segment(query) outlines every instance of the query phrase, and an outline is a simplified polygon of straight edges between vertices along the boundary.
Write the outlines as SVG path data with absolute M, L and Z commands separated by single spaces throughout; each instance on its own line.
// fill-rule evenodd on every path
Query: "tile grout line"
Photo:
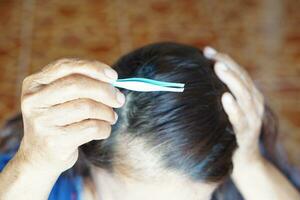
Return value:
M 120 48 L 121 54 L 127 53 L 132 47 L 132 38 L 130 34 L 129 26 L 129 22 L 128 15 L 125 11 L 126 11 L 126 3 L 125 3 L 121 0 L 114 0 L 114 7 L 115 12 L 114 12 L 117 19 L 118 36 L 119 38 L 120 44 Z M 120 12 L 120 11 L 124 11 L 124 12 Z
M 22 3 L 21 7 L 20 34 L 19 36 L 20 40 L 20 48 L 18 60 L 18 68 L 16 80 L 16 87 L 15 96 L 18 100 L 19 99 L 21 92 L 21 88 L 22 82 L 26 75 L 28 74 L 29 70 L 29 66 L 31 61 L 32 47 L 32 39 L 34 22 L 34 18 L 33 14 L 35 9 L 35 0 L 23 0 Z
M 274 75 L 274 70 L 270 70 L 270 69 L 271 65 L 275 70 L 278 65 L 278 63 L 273 60 L 272 57 L 277 57 L 280 51 L 280 46 L 282 46 L 282 31 L 280 28 L 280 21 L 282 18 L 283 13 L 282 6 L 283 6 L 281 1 L 279 0 L 275 0 L 275 4 L 273 0 L 267 0 L 262 4 L 262 8 L 263 10 L 261 18 L 264 20 L 261 24 L 261 28 L 263 31 L 263 37 L 268 36 L 266 40 L 264 40 L 263 45 L 264 54 L 265 55 L 260 58 L 262 59 L 264 64 L 270 67 L 261 69 L 259 71 L 260 74 L 269 74 L 269 76 L 273 77 L 273 83 L 279 82 L 278 81 L 278 80 L 275 74 Z M 279 105 L 277 105 L 277 110 L 281 110 L 283 106 Z

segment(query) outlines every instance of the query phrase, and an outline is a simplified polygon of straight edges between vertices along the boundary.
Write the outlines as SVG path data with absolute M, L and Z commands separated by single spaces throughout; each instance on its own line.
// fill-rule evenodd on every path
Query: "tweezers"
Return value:
M 155 80 L 146 78 L 126 78 L 124 79 L 119 79 L 112 83 L 113 86 L 130 90 L 142 92 L 161 91 L 179 92 L 183 92 L 185 84 L 181 83 L 168 82 L 160 81 Z

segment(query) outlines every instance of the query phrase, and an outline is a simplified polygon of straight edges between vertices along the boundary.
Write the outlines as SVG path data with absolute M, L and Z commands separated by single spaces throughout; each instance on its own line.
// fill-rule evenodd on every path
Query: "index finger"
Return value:
M 41 85 L 45 85 L 55 81 L 63 77 L 68 76 L 72 74 L 80 74 L 101 81 L 110 83 L 118 79 L 118 75 L 116 71 L 109 66 L 103 63 L 96 61 L 92 61 L 76 59 L 61 59 L 49 64 L 44 68 L 43 68 L 41 72 L 34 74 L 24 79 L 23 84 L 23 91 L 31 91 L 35 88 Z
M 206 57 L 212 59 L 213 59 L 216 61 L 222 62 L 228 66 L 233 72 L 239 75 L 245 84 L 249 85 L 249 86 L 253 85 L 252 79 L 250 77 L 246 70 L 244 69 L 238 64 L 229 56 L 225 54 L 217 52 L 217 51 L 210 47 L 205 47 L 203 51 Z

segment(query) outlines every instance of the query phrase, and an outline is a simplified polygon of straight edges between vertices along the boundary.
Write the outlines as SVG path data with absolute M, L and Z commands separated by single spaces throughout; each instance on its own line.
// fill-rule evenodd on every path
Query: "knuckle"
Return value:
M 91 61 L 77 58 L 68 58 L 66 59 L 62 59 L 64 60 L 60 61 L 61 64 L 60 65 L 64 67 L 68 70 L 76 68 L 80 68 L 84 66 L 85 67 L 90 66 L 88 65 L 92 62 Z
M 101 89 L 102 87 L 102 91 L 106 92 L 104 93 L 113 92 L 115 90 L 114 87 L 106 83 L 103 83 Z
M 32 109 L 33 101 L 33 96 L 31 95 L 24 95 L 23 97 L 22 95 L 21 104 L 21 109 L 23 113 L 30 113 L 31 109 Z
M 103 120 L 111 122 L 114 122 L 115 120 L 115 114 L 114 110 L 110 107 L 105 105 L 99 105 L 98 107 L 97 105 L 97 109 L 100 110 L 98 111 L 103 113 L 101 114 L 103 118 Z
M 93 60 L 93 59 L 89 61 L 90 63 L 95 65 L 102 66 L 109 66 L 103 63 L 98 61 L 99 60 Z
M 53 62 L 52 65 L 60 66 L 67 65 L 74 62 L 78 60 L 77 58 L 62 58 L 60 59 L 59 59 Z
M 89 129 L 92 133 L 97 135 L 98 137 L 99 135 L 99 139 L 104 139 L 109 137 L 111 130 L 111 125 L 108 123 L 101 121 L 102 122 L 95 120 L 91 120 L 90 124 L 89 124 L 90 126 L 88 127 Z
M 104 125 L 102 127 L 101 135 L 103 139 L 105 139 L 109 137 L 111 132 L 111 125 L 107 123 L 104 123 Z
M 112 122 L 114 122 L 116 117 L 115 114 L 114 110 L 112 108 L 108 108 L 108 114 L 107 112 L 108 119 Z
M 22 82 L 23 87 L 28 85 L 31 81 L 32 79 L 32 75 L 25 77 Z
M 62 87 L 66 88 L 68 91 L 75 92 L 79 90 L 80 88 L 80 84 L 77 83 L 82 79 L 82 76 L 81 76 L 77 74 L 75 74 L 62 78 L 61 82 L 62 80 Z
M 72 60 L 75 65 L 76 68 L 76 66 L 78 67 L 87 66 L 87 67 L 100 66 L 98 65 L 104 66 L 105 64 L 100 62 L 96 60 L 91 60 L 93 59 L 89 60 L 85 59 L 79 59 L 76 58 L 72 59 Z
M 102 129 L 101 126 L 102 125 L 101 122 L 97 122 L 97 120 L 89 120 L 87 124 L 87 129 L 88 129 L 92 132 L 97 132 L 101 130 Z
M 88 65 L 92 63 L 91 61 L 82 59 L 76 59 L 78 60 L 74 60 L 74 64 L 78 67 L 80 67 Z
M 41 71 L 44 72 L 46 72 L 50 70 L 51 69 L 60 67 L 62 64 L 67 62 L 67 59 L 63 58 L 62 59 L 58 59 L 54 61 L 49 63 L 49 64 L 44 67 L 43 67 Z
M 74 63 L 80 59 L 77 58 L 63 58 L 56 60 L 50 63 L 42 69 L 42 72 L 45 72 L 52 69 L 65 68 L 66 68 L 66 70 L 70 67 L 72 67 L 72 63 Z
M 96 70 L 101 70 L 101 73 L 103 73 L 103 70 L 101 69 L 108 68 L 112 68 L 110 66 L 104 63 L 100 62 L 96 60 L 91 60 L 90 62 L 90 66 Z
M 119 89 L 116 88 L 110 84 L 104 83 L 103 83 L 102 87 L 101 87 L 103 95 L 106 98 L 113 98 L 115 101 L 116 97 L 115 99 L 117 93 L 119 92 Z
M 94 103 L 90 100 L 86 99 L 80 99 L 82 100 L 78 100 L 74 105 L 75 110 L 79 110 L 83 112 L 84 113 L 89 113 L 94 111 L 96 107 L 95 107 Z
M 27 93 L 30 93 L 32 88 L 36 85 L 37 81 L 36 83 L 36 78 L 38 73 L 34 73 L 36 74 L 32 74 L 24 78 L 22 82 L 22 86 L 21 90 L 22 88 L 21 94 L 23 95 Z

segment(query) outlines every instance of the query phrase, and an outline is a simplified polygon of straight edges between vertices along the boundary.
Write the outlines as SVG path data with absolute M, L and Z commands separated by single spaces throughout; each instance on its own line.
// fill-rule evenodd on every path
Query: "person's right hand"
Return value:
M 24 135 L 18 153 L 22 155 L 22 158 L 31 164 L 33 171 L 35 166 L 40 169 L 51 170 L 62 172 L 68 169 L 74 165 L 78 157 L 78 147 L 83 144 L 93 140 L 100 140 L 109 137 L 111 130 L 111 124 L 115 123 L 117 119 L 117 115 L 112 108 L 121 107 L 125 101 L 125 96 L 116 88 L 109 83 L 116 80 L 118 75 L 111 67 L 99 62 L 74 59 L 62 59 L 46 66 L 43 70 L 24 79 L 22 90 L 21 106 L 24 124 Z

